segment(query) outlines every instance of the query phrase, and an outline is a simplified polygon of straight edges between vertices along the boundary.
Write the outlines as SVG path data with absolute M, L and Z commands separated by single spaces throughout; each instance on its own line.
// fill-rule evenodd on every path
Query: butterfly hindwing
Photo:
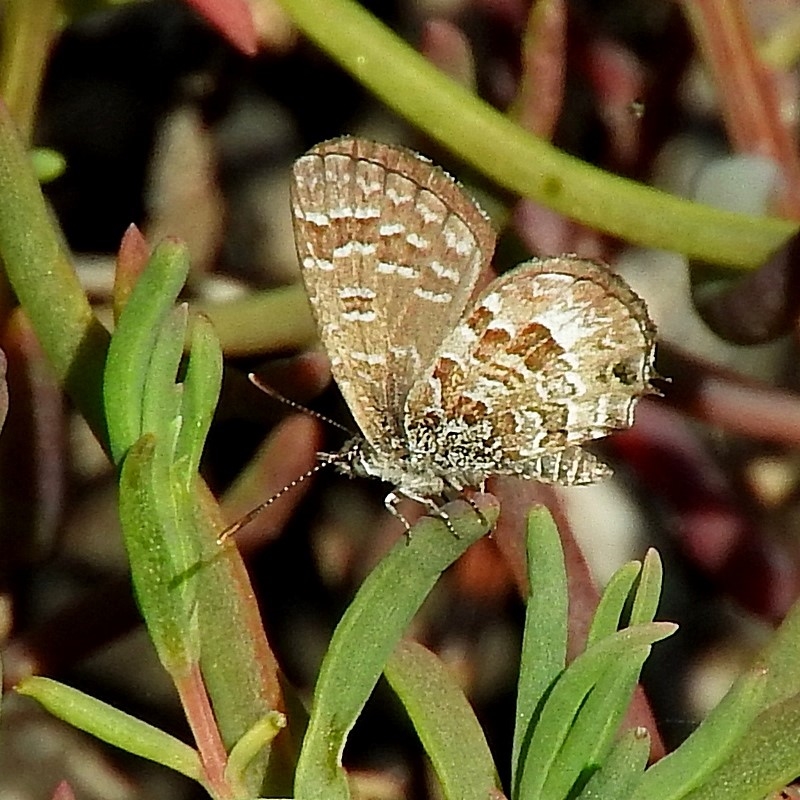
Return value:
M 492 282 L 443 343 L 426 373 L 412 388 L 406 403 L 406 429 L 412 432 L 421 419 L 436 417 L 439 427 L 453 426 L 455 420 L 469 420 L 486 440 L 481 446 L 496 457 L 495 474 L 519 474 L 561 484 L 591 483 L 610 471 L 580 446 L 631 424 L 636 399 L 651 391 L 649 382 L 653 375 L 655 332 L 643 301 L 615 274 L 602 264 L 567 256 L 525 263 Z

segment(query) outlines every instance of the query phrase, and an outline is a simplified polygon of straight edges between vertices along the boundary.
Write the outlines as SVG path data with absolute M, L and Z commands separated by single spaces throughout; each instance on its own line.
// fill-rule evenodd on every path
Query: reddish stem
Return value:
M 777 165 L 785 181 L 781 202 L 781 211 L 794 218 L 800 217 L 800 162 L 797 157 L 797 140 L 781 119 L 780 100 L 775 77 L 759 58 L 754 45 L 753 34 L 740 0 L 685 0 L 682 4 L 693 33 L 717 88 L 724 122 L 733 148 L 738 152 L 767 156 Z
M 200 669 L 198 664 L 194 664 L 185 676 L 173 676 L 178 693 L 197 746 L 211 793 L 219 800 L 233 799 L 234 793 L 225 776 L 225 770 L 227 763 L 227 755 Z
M 800 397 L 797 393 L 753 381 L 699 359 L 670 345 L 661 344 L 659 352 L 659 363 L 665 375 L 674 376 L 671 385 L 665 389 L 665 398 L 672 405 L 716 428 L 757 440 L 773 442 L 790 447 L 800 446 Z
M 564 0 L 541 0 L 532 6 L 522 43 L 522 73 L 513 111 L 520 125 L 541 138 L 551 139 L 555 130 L 562 109 L 566 68 L 566 5 Z
M 420 51 L 431 62 L 461 85 L 474 90 L 476 86 L 475 63 L 470 43 L 462 29 L 448 20 L 437 19 L 427 21 L 423 26 L 420 44 Z

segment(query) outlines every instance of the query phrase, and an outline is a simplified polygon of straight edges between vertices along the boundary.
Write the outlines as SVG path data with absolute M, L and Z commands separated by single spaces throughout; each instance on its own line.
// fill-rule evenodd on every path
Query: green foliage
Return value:
M 336 629 L 321 667 L 315 690 L 310 720 L 297 766 L 295 792 L 298 798 L 328 800 L 350 797 L 346 776 L 341 764 L 341 757 L 347 737 L 405 629 L 443 571 L 487 531 L 487 525 L 469 508 L 465 515 L 452 519 L 459 536 L 455 536 L 441 520 L 426 518 L 416 524 L 406 540 L 400 540 L 366 579 Z M 487 522 L 495 521 L 492 514 Z
M 35 699 L 56 717 L 66 720 L 76 727 L 131 753 L 162 764 L 188 777 L 202 782 L 202 771 L 197 752 L 180 741 L 158 729 L 77 690 L 43 677 L 31 677 L 22 681 L 16 688 L 17 692 Z
M 160 659 L 175 682 L 194 730 L 200 732 L 197 751 L 140 721 L 65 686 L 38 678 L 25 682 L 20 690 L 43 703 L 56 715 L 114 745 L 156 761 L 202 782 L 213 796 L 257 796 L 271 761 L 271 743 L 284 718 L 273 710 L 278 698 L 276 670 L 259 625 L 245 624 L 232 628 L 232 619 L 254 618 L 252 593 L 234 548 L 222 549 L 215 544 L 216 525 L 200 505 L 199 463 L 217 400 L 221 380 L 222 356 L 214 331 L 204 317 L 189 318 L 186 306 L 174 306 L 189 269 L 184 246 L 168 241 L 156 249 L 130 295 L 108 349 L 105 369 L 104 407 L 109 449 L 120 469 L 120 517 L 137 600 Z M 232 756 L 225 776 L 209 772 L 220 735 L 232 744 Z M 199 718 L 211 708 L 206 681 L 210 683 L 219 733 Z M 278 762 L 271 777 L 273 785 L 281 786 Z M 220 656 L 222 640 L 234 663 Z M 227 701 L 232 690 L 238 702 Z M 222 684 L 231 689 L 216 692 Z
M 530 651 L 523 646 L 517 721 L 525 720 L 524 726 L 515 739 L 520 745 L 513 764 L 514 785 L 511 798 L 566 798 L 597 769 L 610 750 L 619 724 L 636 685 L 641 667 L 649 652 L 651 644 L 671 634 L 676 626 L 640 617 L 635 625 L 618 630 L 609 626 L 600 633 L 601 625 L 593 626 L 594 638 L 584 652 L 569 666 L 565 665 L 561 632 L 557 643 L 560 660 L 556 673 L 552 663 L 536 683 L 537 691 L 530 697 L 521 677 L 536 668 L 545 643 Z M 531 515 L 528 532 L 528 554 L 547 552 L 555 554 L 560 546 L 557 532 L 549 516 L 542 510 Z M 529 556 L 528 566 L 530 586 L 549 584 L 547 595 L 566 596 L 566 577 L 562 556 L 558 563 L 554 557 L 537 578 L 541 565 Z M 548 605 L 535 601 L 532 594 L 528 599 L 526 626 L 531 624 L 566 629 L 567 621 L 564 605 Z M 612 578 L 611 585 L 616 608 L 608 598 L 600 604 L 604 619 L 621 620 L 625 603 L 635 600 L 639 587 L 660 593 L 660 584 L 640 579 L 637 587 L 630 581 L 630 593 L 624 596 L 614 591 L 622 581 Z M 623 575 L 631 575 L 631 566 L 622 567 Z M 554 618 L 542 623 L 541 616 Z M 534 664 L 526 664 L 527 659 L 536 659 Z
M 796 223 L 776 218 L 759 218 L 717 210 L 623 178 L 574 158 L 520 127 L 512 118 L 489 105 L 468 88 L 460 85 L 405 42 L 355 0 L 326 0 L 326 14 L 319 14 L 319 0 L 279 0 L 299 29 L 360 83 L 411 124 L 445 146 L 504 189 L 533 200 L 596 229 L 644 246 L 680 252 L 702 262 L 751 269 L 760 264 L 797 230 Z
M 223 710 L 248 700 L 251 690 L 235 672 L 213 673 L 218 657 L 239 640 L 230 621 L 235 609 L 232 572 L 222 570 L 231 549 L 211 548 L 213 528 L 198 509 L 197 469 L 220 383 L 221 357 L 212 330 L 201 317 L 190 324 L 186 308 L 174 305 L 188 268 L 182 247 L 168 242 L 156 250 L 128 300 L 109 348 L 104 391 L 109 448 L 120 467 L 120 513 L 137 597 L 161 660 L 179 685 L 207 656 L 210 666 L 202 669 L 222 719 L 236 721 L 219 723 L 231 755 L 223 774 L 213 781 L 201 748 L 197 751 L 116 710 L 51 681 L 33 678 L 21 687 L 56 714 L 103 739 L 197 779 L 215 796 L 258 796 L 263 778 L 275 775 L 273 740 L 287 720 L 268 706 L 231 716 Z M 566 664 L 567 582 L 559 535 L 546 509 L 532 510 L 526 538 L 529 589 L 514 728 L 511 800 L 564 800 L 656 796 L 670 800 L 729 797 L 719 791 L 719 776 L 744 759 L 742 743 L 774 735 L 758 716 L 770 672 L 761 668 L 742 678 L 715 712 L 682 747 L 646 771 L 647 732 L 618 730 L 651 645 L 674 631 L 672 624 L 653 622 L 661 587 L 661 563 L 653 550 L 642 563 L 625 564 L 610 581 L 591 624 L 584 653 Z M 452 518 L 458 537 L 439 520 L 424 519 L 391 551 L 365 581 L 335 631 L 319 675 L 307 729 L 296 765 L 282 764 L 294 774 L 295 796 L 302 800 L 348 798 L 352 795 L 341 759 L 350 732 L 383 670 L 403 703 L 427 751 L 446 798 L 479 798 L 498 788 L 497 771 L 482 732 L 465 696 L 433 654 L 401 639 L 408 624 L 441 575 L 491 524 L 466 507 Z M 754 800 L 778 785 L 797 764 L 797 755 L 761 746 L 757 780 L 749 796 Z M 788 720 L 794 720 L 791 692 L 769 694 Z
M 222 359 L 211 329 L 200 317 L 196 319 L 183 383 L 175 383 L 182 359 L 188 319 L 186 306 L 174 308 L 175 299 L 188 274 L 188 259 L 183 247 L 167 242 L 156 250 L 122 312 L 110 346 L 106 367 L 105 404 L 112 455 L 120 464 L 120 517 L 139 605 L 163 664 L 173 674 L 186 674 L 199 659 L 200 645 L 196 595 L 200 549 L 196 517 L 197 477 L 200 457 L 220 388 Z
M 385 667 L 384 674 L 412 720 L 422 743 L 431 759 L 445 798 L 461 798 L 465 800 L 484 800 L 501 787 L 492 756 L 482 730 L 466 698 L 438 657 L 417 643 L 405 640 L 398 645 Z

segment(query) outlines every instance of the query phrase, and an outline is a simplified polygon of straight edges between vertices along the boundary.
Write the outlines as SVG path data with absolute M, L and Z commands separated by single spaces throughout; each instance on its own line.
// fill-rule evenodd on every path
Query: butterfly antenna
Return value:
M 356 434 L 345 426 L 328 417 L 291 400 L 284 396 L 268 385 L 262 382 L 258 376 L 251 372 L 247 375 L 250 382 L 267 395 L 291 408 L 321 421 L 346 433 L 350 436 L 354 436 Z
M 270 497 L 255 507 L 242 517 L 222 531 L 217 538 L 217 544 L 222 545 L 242 528 L 247 525 L 267 508 L 289 491 L 305 481 L 327 466 L 335 463 L 339 460 L 335 455 L 320 454 L 327 457 L 312 468 L 287 484 Z
M 242 528 L 246 526 L 262 512 L 289 491 L 305 481 L 327 466 L 345 461 L 352 460 L 355 456 L 356 451 L 354 447 L 350 447 L 340 453 L 334 454 L 319 453 L 317 456 L 320 462 L 306 472 L 287 484 L 274 494 L 258 505 L 238 520 L 223 530 L 217 538 L 217 544 L 222 545 Z M 347 427 L 326 416 L 305 407 L 285 397 L 268 385 L 264 383 L 253 373 L 249 373 L 248 378 L 256 387 L 269 396 L 283 403 L 292 408 L 341 430 L 351 436 L 355 436 Z

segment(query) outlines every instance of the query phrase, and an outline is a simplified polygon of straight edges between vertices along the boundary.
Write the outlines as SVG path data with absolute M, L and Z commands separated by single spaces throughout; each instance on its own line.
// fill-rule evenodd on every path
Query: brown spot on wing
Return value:
M 406 402 L 406 425 L 412 424 L 415 410 L 436 398 L 447 419 L 473 411 L 477 400 L 486 408 L 479 435 L 492 437 L 487 446 L 498 455 L 497 473 L 525 474 L 560 483 L 586 483 L 607 475 L 609 470 L 580 446 L 631 424 L 633 408 L 639 397 L 650 392 L 650 381 L 654 374 L 655 331 L 643 302 L 621 278 L 602 265 L 567 256 L 522 264 L 490 285 L 464 320 L 445 341 L 428 374 L 413 387 Z

